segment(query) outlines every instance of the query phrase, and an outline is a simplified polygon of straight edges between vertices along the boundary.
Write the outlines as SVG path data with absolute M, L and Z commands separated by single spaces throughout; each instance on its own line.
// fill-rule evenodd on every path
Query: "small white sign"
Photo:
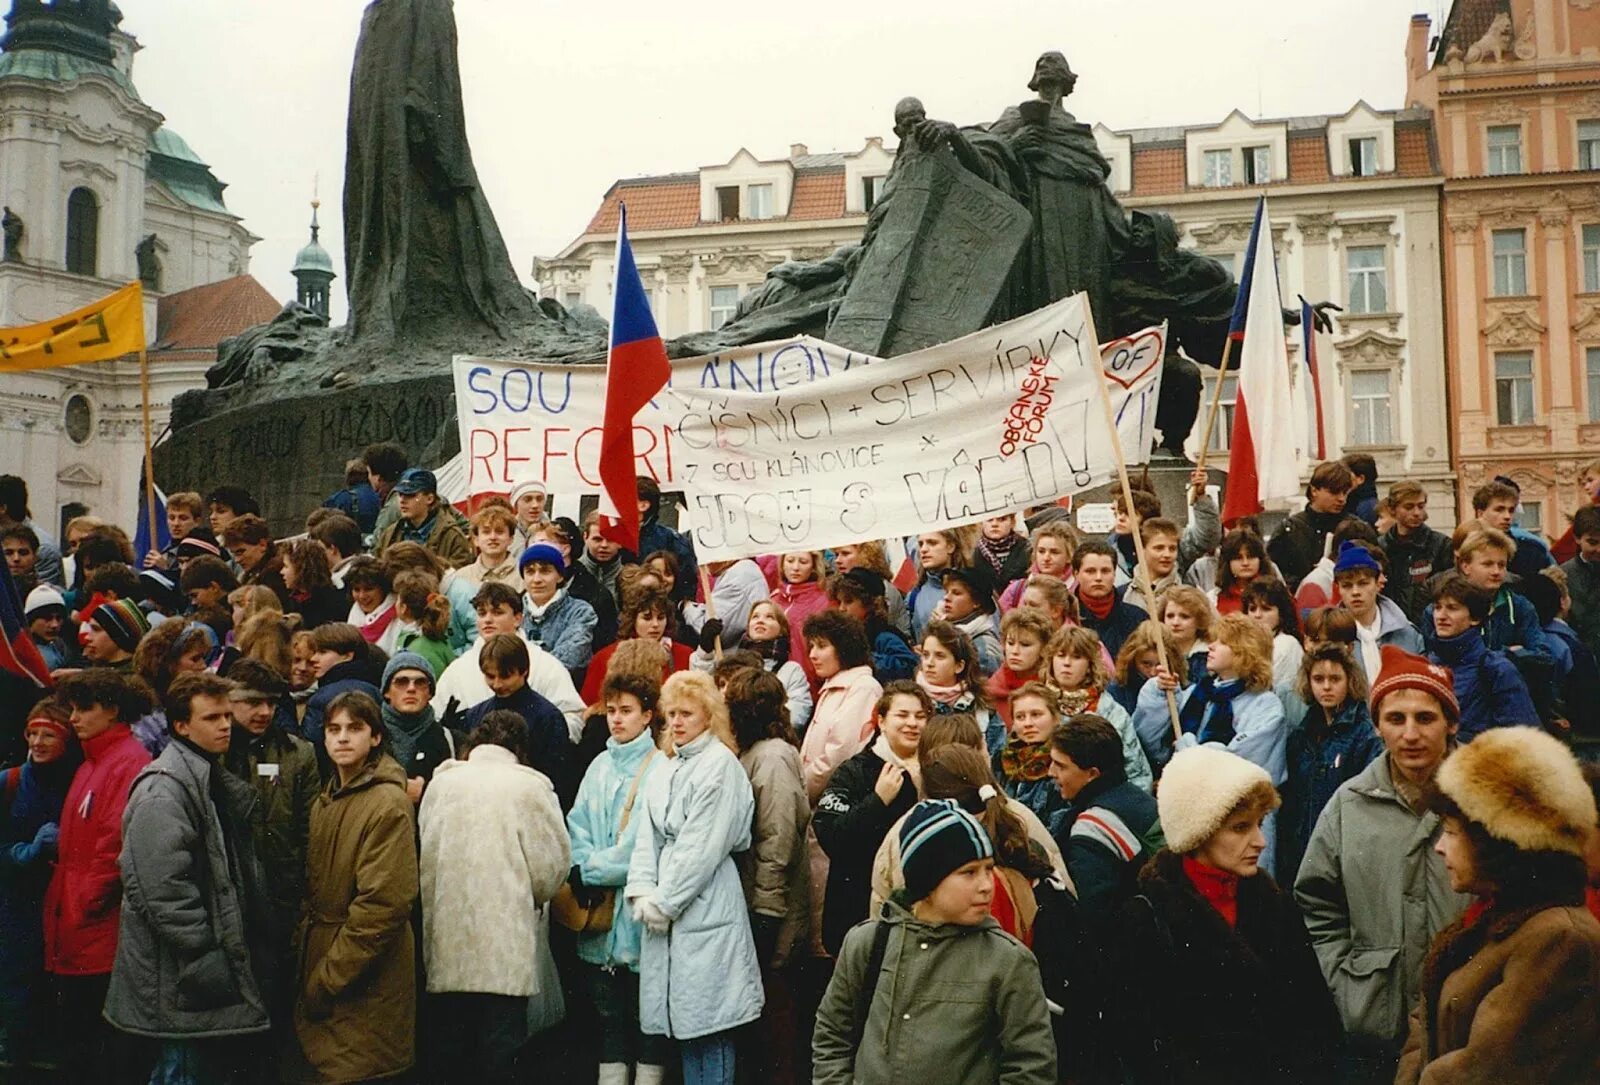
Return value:
M 1085 503 L 1078 506 L 1076 518 L 1078 530 L 1086 536 L 1095 536 L 1107 534 L 1114 529 L 1116 519 L 1113 503 Z

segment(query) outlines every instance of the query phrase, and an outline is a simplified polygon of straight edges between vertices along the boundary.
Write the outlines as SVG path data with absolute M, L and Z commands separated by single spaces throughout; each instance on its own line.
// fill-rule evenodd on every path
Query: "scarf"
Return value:
M 1219 615 L 1224 615 L 1242 612 L 1242 604 L 1239 585 L 1235 585 L 1219 591 L 1214 605 Z
M 935 685 L 927 678 L 925 673 L 919 668 L 916 673 L 915 680 L 919 686 L 936 704 L 960 709 L 958 703 L 963 696 L 970 693 L 967 687 L 961 684 L 946 686 Z
M 1098 620 L 1104 621 L 1109 617 L 1117 601 L 1116 593 L 1112 592 L 1100 600 L 1091 599 L 1079 592 L 1078 597 L 1081 607 Z
M 376 644 L 384 637 L 389 627 L 395 620 L 397 616 L 395 597 L 391 595 L 386 598 L 376 611 L 364 615 L 359 630 L 364 640 L 370 644 Z
M 1060 690 L 1060 704 L 1063 717 L 1095 712 L 1101 696 L 1101 691 L 1092 685 L 1078 690 Z
M 386 702 L 381 707 L 381 714 L 387 733 L 387 743 L 390 754 L 410 776 L 410 767 L 421 739 L 436 723 L 435 713 L 431 705 L 424 708 L 422 712 L 414 714 L 402 714 Z
M 915 787 L 919 799 L 923 792 L 920 770 L 920 763 L 916 757 L 912 757 L 909 761 L 901 758 L 894 753 L 886 737 L 880 731 L 872 746 L 872 752 L 887 764 L 894 764 L 903 769 Z
M 551 598 L 546 604 L 540 605 L 534 602 L 530 596 L 526 597 L 525 610 L 525 617 L 529 622 L 542 620 L 550 610 L 554 608 L 565 598 L 567 589 L 563 586 Z
M 984 536 L 980 535 L 976 548 L 996 571 L 1000 571 L 1022 537 L 1012 532 L 1007 534 L 1003 540 L 993 541 Z
M 1050 752 L 1052 745 L 1049 740 L 1035 744 L 1027 743 L 1013 733 L 1007 739 L 1001 753 L 1001 770 L 1008 781 L 1039 781 L 1047 778 L 1050 765 Z
M 1211 867 L 1185 854 L 1182 858 L 1182 867 L 1185 874 L 1201 897 L 1217 911 L 1232 929 L 1236 927 L 1238 916 L 1238 894 L 1239 876 Z
M 1196 734 L 1201 743 L 1213 742 L 1229 743 L 1234 736 L 1233 700 L 1247 689 L 1242 678 L 1220 683 L 1214 674 L 1208 673 L 1200 679 L 1180 711 L 1180 723 L 1184 732 Z M 1208 719 L 1205 712 L 1209 705 L 1213 709 Z

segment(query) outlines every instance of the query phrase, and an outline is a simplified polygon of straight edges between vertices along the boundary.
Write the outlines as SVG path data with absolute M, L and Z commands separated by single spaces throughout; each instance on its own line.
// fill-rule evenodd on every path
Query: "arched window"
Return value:
M 97 274 L 98 227 L 98 202 L 92 190 L 80 187 L 70 193 L 67 206 L 66 255 L 66 270 L 71 273 L 93 276 Z

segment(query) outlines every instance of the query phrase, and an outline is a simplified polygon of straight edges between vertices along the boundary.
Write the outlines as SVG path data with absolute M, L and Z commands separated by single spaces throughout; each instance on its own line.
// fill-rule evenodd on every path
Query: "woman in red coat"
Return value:
M 44 912 L 44 963 L 57 995 L 60 1035 L 72 1038 L 62 1051 L 64 1081 L 112 1081 L 127 1073 L 126 1054 L 115 1051 L 117 1033 L 103 1020 L 102 1012 L 117 945 L 122 888 L 119 864 L 122 818 L 134 777 L 152 760 L 129 726 L 152 710 L 152 697 L 143 682 L 107 668 L 93 668 L 64 679 L 58 694 L 71 708 L 71 725 L 81 744 L 84 758 L 68 789 L 60 820 L 57 864 L 46 893 Z
M 663 683 L 671 673 L 689 670 L 692 647 L 674 640 L 677 622 L 674 602 L 666 592 L 651 590 L 626 597 L 619 625 L 619 640 L 594 653 L 586 671 L 583 686 L 580 694 L 586 706 L 599 704 L 608 665 L 619 644 L 626 640 L 637 638 L 661 643 L 669 657 L 668 667 L 661 677 Z

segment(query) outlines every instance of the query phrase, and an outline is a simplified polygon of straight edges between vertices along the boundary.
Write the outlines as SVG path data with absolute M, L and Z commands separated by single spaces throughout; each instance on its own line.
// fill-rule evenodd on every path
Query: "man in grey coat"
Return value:
M 174 741 L 135 780 L 124 816 L 120 864 L 124 893 L 117 951 L 105 1007 L 106 1020 L 124 1032 L 164 1040 L 153 1081 L 226 1082 L 243 1073 L 254 1051 L 248 1037 L 269 1029 L 261 966 L 268 911 L 249 826 L 257 797 L 248 784 L 222 769 L 221 759 L 228 747 L 232 728 L 231 683 L 208 673 L 177 678 L 164 701 Z
M 1454 744 L 1460 713 L 1448 671 L 1393 647 L 1383 649 L 1384 666 L 1370 693 L 1371 713 L 1387 751 L 1336 791 L 1315 825 L 1293 891 L 1344 1025 L 1349 1053 L 1343 1082 L 1391 1082 L 1408 1029 L 1408 1017 L 1421 991 L 1423 964 L 1435 935 L 1463 912 L 1471 897 L 1452 891 L 1448 870 L 1433 848 L 1440 832 L 1440 817 L 1428 810 L 1425 794 L 1437 769 Z

